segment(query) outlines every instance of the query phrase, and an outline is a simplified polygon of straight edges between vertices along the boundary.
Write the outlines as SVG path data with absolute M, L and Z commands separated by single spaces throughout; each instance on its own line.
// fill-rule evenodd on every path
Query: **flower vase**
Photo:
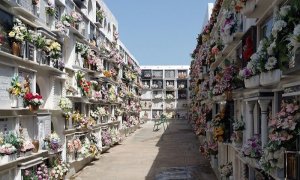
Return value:
M 260 82 L 260 75 L 257 75 L 253 76 L 248 79 L 244 79 L 245 87 L 248 88 L 254 88 L 259 86 Z
M 5 164 L 10 162 L 16 160 L 17 156 L 16 154 L 10 154 L 12 155 L 8 155 L 0 156 L 0 164 Z
M 33 153 L 37 153 L 39 150 L 39 141 L 37 140 L 33 140 L 32 143 L 34 145 L 34 149 L 32 151 Z
M 274 70 L 261 73 L 260 78 L 260 84 L 263 86 L 267 86 L 271 85 L 276 84 L 280 81 L 281 77 L 281 71 L 280 69 L 276 69 Z
M 12 54 L 16 56 L 20 56 L 20 49 L 21 51 L 20 43 L 18 42 L 13 42 L 12 45 Z
M 41 63 L 42 61 L 42 50 L 41 49 L 37 49 L 36 54 L 36 62 Z
M 31 112 L 35 112 L 39 110 L 39 106 L 37 105 L 29 105 L 29 109 Z
M 13 108 L 17 108 L 18 106 L 18 97 L 15 95 L 11 95 L 10 100 L 11 98 L 11 107 Z
M 23 41 L 21 45 L 20 52 L 21 57 L 24 57 L 22 58 L 26 57 L 26 45 L 24 41 Z
M 23 97 L 19 96 L 18 99 L 18 107 L 20 108 L 24 108 L 24 101 Z

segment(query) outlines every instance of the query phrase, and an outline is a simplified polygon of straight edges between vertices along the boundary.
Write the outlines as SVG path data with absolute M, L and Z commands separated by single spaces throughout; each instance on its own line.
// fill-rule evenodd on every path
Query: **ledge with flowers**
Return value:
M 264 86 L 276 85 L 280 81 L 283 76 L 282 75 L 285 71 L 289 72 L 289 68 L 295 68 L 295 54 L 299 46 L 299 26 L 300 21 L 299 14 L 299 6 L 296 1 L 293 1 L 294 4 L 290 5 L 285 5 L 281 7 L 278 11 L 275 11 L 274 22 L 272 28 L 271 35 L 261 40 L 258 47 L 256 52 L 251 56 L 249 61 L 244 69 L 240 71 L 240 75 L 245 79 L 245 86 L 250 88 L 255 87 L 259 85 Z M 257 84 L 257 80 L 259 80 L 260 84 Z M 254 82 L 256 82 L 254 86 Z
M 4 51 L 0 51 L 0 55 L 11 58 L 14 60 L 18 61 L 17 64 L 28 66 L 35 69 L 43 69 L 54 72 L 58 74 L 61 74 L 64 68 L 64 62 L 61 56 L 61 46 L 59 42 L 55 41 L 52 36 L 44 36 L 47 34 L 42 30 L 29 30 L 25 24 L 19 19 L 15 18 L 13 27 L 11 31 L 6 33 L 10 41 L 11 47 L 11 52 Z M 36 52 L 35 56 L 24 53 L 27 45 L 28 45 L 30 50 Z

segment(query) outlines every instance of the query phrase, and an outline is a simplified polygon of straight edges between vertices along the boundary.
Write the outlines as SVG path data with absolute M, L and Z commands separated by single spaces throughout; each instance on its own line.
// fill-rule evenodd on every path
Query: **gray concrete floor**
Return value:
M 183 120 L 177 120 L 171 122 L 166 132 L 161 125 L 160 130 L 153 132 L 153 122 L 148 122 L 142 126 L 142 128 L 138 130 L 119 145 L 111 149 L 106 153 L 103 154 L 100 159 L 91 163 L 81 171 L 75 175 L 73 179 L 78 180 L 152 180 L 169 180 L 173 179 L 204 180 L 212 180 L 217 179 L 210 167 L 209 161 L 200 155 L 199 150 L 199 143 L 196 137 L 193 133 L 189 125 Z

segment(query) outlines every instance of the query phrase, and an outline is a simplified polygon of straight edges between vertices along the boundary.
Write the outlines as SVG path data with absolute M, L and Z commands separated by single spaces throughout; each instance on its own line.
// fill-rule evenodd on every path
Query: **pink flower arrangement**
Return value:
M 217 45 L 213 47 L 211 51 L 213 55 L 217 55 L 220 51 L 218 47 L 217 46 Z
M 25 141 L 27 142 L 24 142 L 20 150 L 22 152 L 27 152 L 33 150 L 35 148 L 33 144 L 29 141 Z
M 73 21 L 76 22 L 81 22 L 82 21 L 82 17 L 81 14 L 75 11 L 72 11 L 70 15 L 71 16 Z
M 67 145 L 67 151 L 68 153 L 72 153 L 75 152 L 75 145 L 73 141 L 72 140 L 68 140 Z
M 81 150 L 82 146 L 82 144 L 79 138 L 77 138 L 73 140 L 74 148 L 75 151 L 78 152 Z
M 17 150 L 12 144 L 11 144 L 8 143 L 4 144 L 0 146 L 0 154 L 3 155 L 9 155 L 14 154 L 18 151 Z
M 291 139 L 295 136 L 295 132 L 294 131 L 297 125 L 296 116 L 299 110 L 299 106 L 295 103 L 294 102 L 290 103 L 286 102 L 282 102 L 281 109 L 274 118 L 270 118 L 269 123 L 270 131 L 269 135 L 270 141 L 287 141 Z

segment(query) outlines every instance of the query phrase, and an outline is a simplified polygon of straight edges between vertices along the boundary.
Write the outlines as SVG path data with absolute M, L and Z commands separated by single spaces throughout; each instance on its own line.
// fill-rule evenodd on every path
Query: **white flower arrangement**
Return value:
M 181 89 L 185 88 L 185 85 L 184 84 L 180 84 L 179 83 L 178 88 Z
M 291 6 L 287 5 L 283 6 L 282 6 L 279 11 L 279 15 L 282 17 L 288 16 L 287 15 L 291 9 Z
M 260 166 L 266 171 L 269 171 L 270 169 L 279 168 L 284 168 L 284 153 L 286 149 L 282 147 L 278 150 L 274 151 L 273 149 L 266 147 L 268 148 L 264 148 L 263 153 L 263 155 L 259 161 Z
M 174 95 L 172 94 L 167 94 L 166 97 L 166 99 L 174 99 Z
M 277 38 L 278 32 L 282 31 L 284 27 L 285 28 L 287 25 L 287 23 L 286 22 L 282 20 L 277 20 L 279 21 L 274 22 L 272 30 L 272 36 L 273 34 L 274 38 Z
M 106 107 L 97 107 L 98 114 L 101 116 L 105 116 L 109 114 L 108 113 L 105 108 Z
M 90 153 L 89 149 L 91 144 L 89 139 L 86 137 L 85 136 L 84 145 L 83 143 L 81 150 L 80 148 L 80 152 L 84 157 L 88 157 L 90 154 Z
M 242 120 L 236 120 L 235 122 L 234 120 L 233 126 L 233 130 L 236 131 L 243 131 L 245 128 L 245 122 Z
M 24 23 L 20 20 L 16 18 L 14 23 L 15 23 L 12 29 L 9 33 L 8 35 L 10 38 L 14 38 L 16 41 L 23 42 L 26 36 L 27 30 L 27 28 Z
M 143 88 L 145 89 L 149 89 L 151 87 L 147 84 L 143 84 Z
M 274 40 L 267 49 L 268 56 L 269 55 L 271 56 L 274 55 L 274 48 L 276 47 L 276 43 Z
M 68 98 L 63 97 L 63 98 L 60 99 L 59 103 L 59 107 L 60 107 L 62 111 L 66 112 L 70 112 L 72 110 L 73 106 L 73 105 L 70 99 Z
M 156 99 L 161 99 L 162 98 L 162 94 L 158 94 L 153 97 Z
M 158 88 L 158 84 L 152 84 L 152 88 Z
M 269 71 L 275 68 L 275 67 L 277 63 L 277 59 L 274 57 L 269 57 L 265 65 L 265 69 Z

